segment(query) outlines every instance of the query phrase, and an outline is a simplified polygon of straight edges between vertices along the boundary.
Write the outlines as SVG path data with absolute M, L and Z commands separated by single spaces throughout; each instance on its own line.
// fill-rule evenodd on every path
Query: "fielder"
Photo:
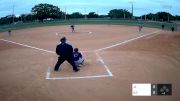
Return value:
M 161 27 L 163 31 L 165 26 L 163 23 Z
M 11 30 L 9 28 L 8 33 L 8 35 L 11 36 Z
M 175 28 L 173 27 L 171 27 L 171 31 L 174 32 L 175 30 Z
M 75 26 L 73 25 L 69 26 L 71 27 L 72 33 L 75 32 Z
M 144 26 L 140 25 L 137 27 L 139 28 L 139 32 L 141 32 L 143 27 Z

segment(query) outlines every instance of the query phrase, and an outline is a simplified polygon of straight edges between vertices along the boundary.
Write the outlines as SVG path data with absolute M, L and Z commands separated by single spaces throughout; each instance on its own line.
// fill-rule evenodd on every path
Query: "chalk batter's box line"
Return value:
M 93 76 L 89 76 L 75 77 L 64 77 L 56 78 L 58 77 L 52 78 L 51 77 L 45 78 L 48 80 L 63 80 L 76 79 L 88 79 L 92 78 L 90 79 L 94 78 L 98 78 L 107 77 L 111 77 L 108 75 L 97 75 Z
M 106 75 L 100 75 L 86 76 L 70 77 L 50 77 L 51 74 L 50 69 L 52 67 L 49 67 L 47 72 L 46 75 L 46 79 L 49 80 L 58 80 L 71 79 L 84 79 L 95 78 L 108 77 L 112 77 L 113 75 L 111 71 L 109 70 L 108 66 L 107 66 L 102 58 L 103 57 L 99 57 L 101 56 L 96 52 L 94 51 L 98 59 L 98 61 L 100 61 L 103 66 L 108 74 Z
M 46 79 L 49 80 L 64 80 L 77 79 L 86 79 L 99 78 L 105 77 L 109 77 L 112 75 L 98 75 L 84 76 L 70 77 L 50 77 L 50 73 L 51 75 L 50 71 L 50 67 L 49 66 L 48 71 L 46 75 Z
M 104 63 L 101 57 L 99 55 L 98 58 L 103 66 L 104 66 L 108 74 L 109 75 L 101 75 L 91 76 L 77 77 L 65 77 L 57 78 L 59 77 L 55 78 L 50 78 L 50 73 L 51 75 L 49 68 L 48 71 L 46 74 L 46 79 L 50 80 L 63 79 L 71 79 L 86 78 L 94 78 L 103 77 L 107 77 L 112 76 L 112 72 L 111 74 L 110 70 L 106 69 L 108 68 Z M 0 39 L 1 41 L 5 41 L 6 42 L 11 43 L 25 47 L 31 48 L 34 49 L 41 51 L 42 51 L 55 54 L 55 52 L 53 51 L 48 50 L 39 48 L 32 46 L 20 43 L 8 40 L 2 39 Z M 81 51 L 85 53 L 86 52 L 95 52 L 93 51 Z
M 162 30 L 158 30 L 147 34 L 145 34 L 141 36 L 137 37 L 127 40 L 124 41 L 113 45 L 98 49 L 95 51 L 96 55 L 97 56 L 99 60 L 105 68 L 108 73 L 108 75 L 103 75 L 91 76 L 77 77 L 69 77 L 55 78 L 50 78 L 50 73 L 49 68 L 47 73 L 46 75 L 46 79 L 52 80 L 61 79 L 71 79 L 90 78 L 102 77 L 106 77 L 113 76 L 113 75 L 106 64 L 105 64 L 103 60 L 98 53 L 98 52 L 111 48 L 124 44 L 138 39 L 143 37 L 148 36 L 152 34 L 154 34 L 159 32 Z M 0 39 L 0 40 L 12 43 L 26 47 L 33 48 L 31 49 L 36 49 L 42 51 L 52 53 L 56 53 L 53 51 L 51 51 L 35 47 L 19 43 L 3 39 Z
M 101 56 L 100 57 L 99 52 L 107 49 L 112 48 L 117 46 L 122 45 L 127 43 L 141 38 L 144 37 L 154 34 L 160 32 L 160 30 L 158 30 L 147 34 L 145 34 L 140 36 L 127 40 L 124 41 L 116 44 L 113 44 L 113 45 L 98 49 L 95 51 L 94 51 L 98 59 L 98 61 L 100 61 L 103 66 L 106 70 L 108 74 L 109 75 L 104 75 L 90 76 L 75 77 L 59 77 L 51 78 L 50 75 L 50 69 L 48 69 L 48 71 L 46 75 L 46 79 L 51 80 L 56 80 L 71 79 L 75 79 L 90 78 L 105 77 L 110 77 L 114 75 L 112 73 L 106 64 L 105 63 Z

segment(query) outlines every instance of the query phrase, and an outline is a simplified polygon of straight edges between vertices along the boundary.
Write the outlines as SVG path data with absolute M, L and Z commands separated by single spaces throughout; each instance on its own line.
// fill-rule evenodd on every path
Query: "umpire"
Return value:
M 70 45 L 66 43 L 66 37 L 62 37 L 60 40 L 61 42 L 58 46 L 57 44 L 56 51 L 57 55 L 59 55 L 58 60 L 55 66 L 54 71 L 58 71 L 59 68 L 62 63 L 66 60 L 72 65 L 74 72 L 80 71 L 79 70 L 75 64 L 73 56 L 73 47 Z

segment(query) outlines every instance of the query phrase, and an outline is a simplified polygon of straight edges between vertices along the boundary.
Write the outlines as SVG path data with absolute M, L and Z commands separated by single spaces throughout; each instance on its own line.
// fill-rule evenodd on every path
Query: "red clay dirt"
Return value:
M 112 73 L 113 77 L 91 78 L 76 79 L 54 80 L 47 80 L 46 77 L 49 66 L 50 68 L 51 77 L 55 77 L 59 78 L 64 77 L 79 77 L 99 75 L 107 75 L 108 73 L 102 64 L 97 60 L 98 58 L 94 51 L 106 47 L 143 35 L 157 31 L 159 29 L 148 28 L 144 28 L 142 33 L 139 33 L 137 27 L 114 25 L 76 25 L 76 33 L 71 33 L 69 27 L 70 26 L 58 26 L 44 27 L 29 29 L 18 30 L 12 31 L 12 35 L 10 38 L 7 32 L 0 33 L 0 39 L 4 39 L 40 48 L 47 50 L 54 51 L 59 41 L 59 36 L 55 35 L 56 32 L 60 33 L 60 36 L 66 36 L 68 40 L 72 43 L 74 47 L 78 47 L 82 51 L 86 61 L 84 65 L 79 72 L 75 73 L 72 70 L 71 66 L 66 62 L 61 66 L 61 71 L 55 72 L 52 70 L 57 58 L 56 54 L 42 51 L 18 45 L 1 40 L 0 41 L 0 101 L 122 101 L 176 101 L 180 100 L 179 93 L 180 95 L 180 86 L 179 88 L 180 80 L 177 78 L 180 77 L 180 33 L 178 32 L 161 31 L 157 33 L 150 35 L 128 43 L 105 50 L 98 52 Z M 173 91 L 172 96 L 166 96 L 158 97 L 160 96 L 146 97 L 132 97 L 132 83 L 171 83 L 173 86 Z

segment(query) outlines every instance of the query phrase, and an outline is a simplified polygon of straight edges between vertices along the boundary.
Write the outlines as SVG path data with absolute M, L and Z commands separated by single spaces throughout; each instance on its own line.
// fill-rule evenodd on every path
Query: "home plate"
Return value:
M 57 35 L 60 33 L 55 33 Z
M 92 32 L 89 32 L 89 34 L 92 34 Z

